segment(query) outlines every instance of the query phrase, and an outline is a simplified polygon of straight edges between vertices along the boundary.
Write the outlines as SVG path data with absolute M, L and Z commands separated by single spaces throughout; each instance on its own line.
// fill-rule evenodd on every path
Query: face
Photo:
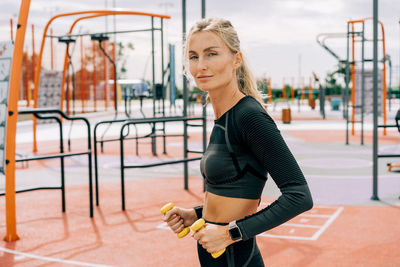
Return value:
M 190 72 L 199 88 L 204 91 L 209 91 L 227 88 L 231 85 L 236 84 L 236 69 L 240 67 L 241 63 L 241 54 L 240 52 L 233 54 L 219 36 L 211 32 L 204 31 L 193 34 L 191 37 L 188 44 L 189 45 L 188 49 L 189 65 Z

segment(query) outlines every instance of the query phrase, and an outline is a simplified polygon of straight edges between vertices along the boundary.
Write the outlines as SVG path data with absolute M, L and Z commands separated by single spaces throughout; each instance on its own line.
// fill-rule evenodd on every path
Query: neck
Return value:
M 214 112 L 215 116 L 215 120 L 216 119 L 220 118 L 223 114 L 237 104 L 237 102 L 245 96 L 238 88 L 239 87 L 234 87 L 230 90 L 215 90 L 209 92 L 210 97 Z

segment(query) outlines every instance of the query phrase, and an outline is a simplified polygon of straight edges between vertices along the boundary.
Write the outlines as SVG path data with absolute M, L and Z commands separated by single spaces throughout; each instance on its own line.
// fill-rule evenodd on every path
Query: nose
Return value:
M 203 57 L 199 57 L 197 66 L 199 70 L 206 70 L 208 67 L 206 63 L 206 62 Z

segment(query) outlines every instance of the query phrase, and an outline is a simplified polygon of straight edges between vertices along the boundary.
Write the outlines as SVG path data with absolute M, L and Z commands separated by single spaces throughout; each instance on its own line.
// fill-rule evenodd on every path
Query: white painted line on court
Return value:
M 80 261 L 66 260 L 56 258 L 41 256 L 29 253 L 22 252 L 2 247 L 0 247 L 0 251 L 16 255 L 19 255 L 14 259 L 19 260 L 21 260 L 25 258 L 30 258 L 37 259 L 45 261 L 56 262 L 60 263 L 73 265 L 80 266 L 101 267 L 111 267 L 111 265 L 106 265 L 89 263 L 81 262 Z
M 281 235 L 273 235 L 271 234 L 263 233 L 258 236 L 266 237 L 282 239 L 287 239 L 302 240 L 307 240 L 305 241 L 313 240 L 309 237 L 293 236 Z
M 317 225 L 297 224 L 285 223 L 280 226 L 284 226 L 298 227 L 307 228 L 314 228 L 318 229 L 314 234 L 312 237 L 293 236 L 285 235 L 277 235 L 273 234 L 265 233 L 260 234 L 260 236 L 273 238 L 286 239 L 302 240 L 313 241 L 317 240 L 322 233 L 328 228 L 333 221 L 337 218 L 344 208 L 342 207 L 338 207 L 335 212 L 331 215 L 327 215 L 307 214 L 302 214 L 298 216 L 316 217 L 323 218 L 328 218 L 328 219 L 324 224 L 319 226 Z M 292 231 L 289 232 L 292 233 Z M 320 208 L 322 207 L 317 207 Z M 331 208 L 333 207 L 328 207 Z
M 300 216 L 308 217 L 323 218 L 329 218 L 333 215 L 326 215 L 310 214 L 301 214 Z
M 314 225 L 302 224 L 298 224 L 286 223 L 281 226 L 284 226 L 298 227 L 303 228 L 316 228 L 318 229 L 322 226 L 320 225 Z
M 313 235 L 312 240 L 317 240 L 319 237 L 330 225 L 338 216 L 342 211 L 343 211 L 344 207 L 339 207 L 336 212 L 332 215 L 324 225 Z

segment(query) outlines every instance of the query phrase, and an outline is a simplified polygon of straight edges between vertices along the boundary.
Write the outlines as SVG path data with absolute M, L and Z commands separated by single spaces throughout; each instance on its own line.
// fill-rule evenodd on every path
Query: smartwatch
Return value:
M 242 240 L 242 234 L 239 227 L 237 226 L 236 221 L 233 221 L 229 223 L 229 230 L 230 238 L 234 241 Z

